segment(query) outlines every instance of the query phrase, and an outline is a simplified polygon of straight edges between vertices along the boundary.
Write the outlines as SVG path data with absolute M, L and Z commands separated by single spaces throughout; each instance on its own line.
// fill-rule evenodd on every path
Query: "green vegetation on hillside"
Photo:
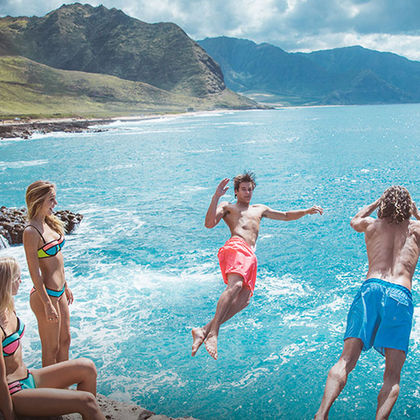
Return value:
M 71 116 L 90 117 L 101 117 L 134 115 L 158 113 L 181 112 L 188 110 L 205 110 L 223 108 L 247 108 L 254 107 L 255 103 L 226 89 L 219 94 L 211 95 L 201 99 L 168 92 L 145 83 L 123 80 L 113 76 L 55 69 L 22 57 L 12 56 L 0 56 L 0 118 L 21 117 L 67 117 Z
M 226 83 L 229 88 L 264 102 L 288 105 L 360 104 L 403 103 L 420 102 L 420 62 L 412 61 L 392 53 L 385 53 L 366 49 L 359 46 L 340 48 L 309 53 L 288 53 L 280 48 L 266 43 L 258 44 L 248 40 L 224 37 L 208 38 L 199 42 L 220 65 L 223 71 Z
M 42 17 L 0 18 L 0 54 L 22 56 L 55 68 L 113 75 L 122 79 L 147 83 L 159 88 L 189 96 L 204 97 L 209 94 L 219 93 L 225 89 L 222 72 L 219 67 L 198 44 L 188 37 L 182 29 L 173 23 L 163 23 L 149 24 L 128 16 L 118 9 L 108 9 L 103 6 L 96 7 L 76 3 L 68 5 L 64 5 Z

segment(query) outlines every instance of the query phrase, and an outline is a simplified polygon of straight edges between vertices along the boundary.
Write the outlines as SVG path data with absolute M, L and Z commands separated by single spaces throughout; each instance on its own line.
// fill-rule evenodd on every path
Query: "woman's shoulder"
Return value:
M 36 240 L 38 242 L 41 237 L 43 240 L 43 236 L 39 229 L 34 225 L 30 223 L 28 223 L 25 227 L 23 233 L 23 241 L 27 240 L 34 241 Z

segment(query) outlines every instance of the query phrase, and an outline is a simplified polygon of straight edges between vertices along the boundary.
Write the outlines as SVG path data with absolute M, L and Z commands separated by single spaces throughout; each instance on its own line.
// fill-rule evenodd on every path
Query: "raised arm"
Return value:
M 353 217 L 350 223 L 352 228 L 358 232 L 365 232 L 367 228 L 374 220 L 373 218 L 369 217 L 373 211 L 377 209 L 380 203 L 381 197 L 374 202 L 363 208 Z
M 35 288 L 39 294 L 44 306 L 47 321 L 52 322 L 58 322 L 58 315 L 47 293 L 40 271 L 39 262 L 37 253 L 38 249 L 38 233 L 34 232 L 32 227 L 29 227 L 24 230 L 23 237 L 23 241 L 29 272 Z
M 212 228 L 216 226 L 224 215 L 225 213 L 225 209 L 226 203 L 224 202 L 218 205 L 219 198 L 224 195 L 228 189 L 227 185 L 229 181 L 229 178 L 224 178 L 219 184 L 212 198 L 208 209 L 206 214 L 205 221 L 205 227 Z
M 264 212 L 263 211 L 262 217 L 270 218 L 270 219 L 286 221 L 291 221 L 299 219 L 306 215 L 311 214 L 323 214 L 323 209 L 316 205 L 315 205 L 310 208 L 306 209 L 286 211 L 286 212 L 274 210 L 268 207 L 267 206 Z
M 420 220 L 420 214 L 418 209 L 414 201 L 412 203 L 412 216 L 418 220 Z
M 13 407 L 11 398 L 9 392 L 6 375 L 6 369 L 3 354 L 2 340 L 5 338 L 0 330 L 0 392 L 0 412 L 3 416 L 4 420 L 14 420 Z

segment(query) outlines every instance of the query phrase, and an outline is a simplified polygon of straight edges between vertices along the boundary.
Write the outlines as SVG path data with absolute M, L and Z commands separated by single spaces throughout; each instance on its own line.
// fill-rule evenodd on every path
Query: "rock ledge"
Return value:
M 14 208 L 8 208 L 3 205 L 0 209 L 0 236 L 7 240 L 9 245 L 21 244 L 23 240 L 23 230 L 27 224 L 27 220 L 26 218 L 27 212 L 25 208 L 16 209 Z M 55 212 L 55 214 L 58 218 L 63 221 L 65 231 L 67 234 L 72 232 L 81 221 L 83 219 L 83 215 L 66 210 Z M 2 242 L 0 239 L 0 248 L 2 248 Z

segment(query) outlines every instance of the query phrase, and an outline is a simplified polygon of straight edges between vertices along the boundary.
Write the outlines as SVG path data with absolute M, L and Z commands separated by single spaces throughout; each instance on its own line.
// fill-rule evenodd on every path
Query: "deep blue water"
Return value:
M 361 207 L 373 201 L 391 184 L 404 184 L 419 202 L 420 105 L 301 108 L 201 114 L 128 123 L 114 123 L 107 132 L 86 134 L 55 134 L 27 140 L 0 140 L 0 205 L 23 207 L 25 187 L 39 178 L 57 183 L 58 207 L 82 213 L 85 217 L 76 233 L 68 236 L 64 253 L 67 280 L 76 298 L 71 310 L 72 357 L 87 356 L 94 360 L 98 368 L 98 392 L 120 400 L 133 401 L 156 412 L 176 416 L 192 416 L 202 419 L 245 419 L 258 418 L 311 419 L 320 402 L 327 372 L 340 355 L 346 315 L 351 302 L 367 271 L 364 237 L 350 229 L 349 220 Z M 258 176 L 253 200 L 281 210 L 304 208 L 316 203 L 324 207 L 325 214 L 290 222 L 262 221 L 257 250 L 259 269 L 254 298 L 251 305 L 221 328 L 218 361 L 213 361 L 203 348 L 191 359 L 191 328 L 205 324 L 213 315 L 217 300 L 224 287 L 218 267 L 216 252 L 228 237 L 228 229 L 222 223 L 211 231 L 204 228 L 204 216 L 215 188 L 221 178 L 233 176 L 249 168 Z M 331 419 L 374 418 L 384 366 L 384 358 L 372 350 L 362 356 L 345 389 L 331 410 Z M 403 371 L 400 395 L 391 418 L 420 418 L 419 362 L 420 348 L 420 312 L 417 306 L 409 353 Z M 31 285 L 21 245 L 0 252 L 16 256 L 23 268 L 23 280 L 16 308 L 28 326 L 23 351 L 28 366 L 39 367 L 41 357 L 35 319 L 28 306 L 28 295 Z M 418 302 L 419 271 L 415 271 L 413 297 Z M 232 184 L 226 198 L 233 200 Z

